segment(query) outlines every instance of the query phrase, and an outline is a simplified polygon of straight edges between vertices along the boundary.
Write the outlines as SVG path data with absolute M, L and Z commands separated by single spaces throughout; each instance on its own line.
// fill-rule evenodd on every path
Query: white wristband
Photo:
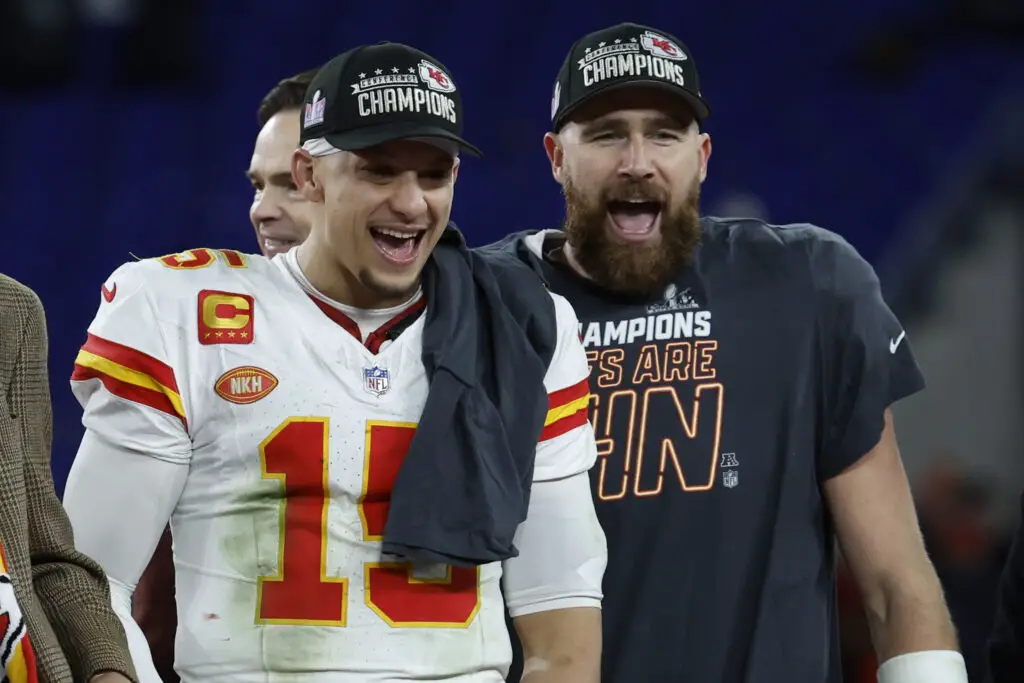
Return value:
M 968 683 L 965 661 L 959 652 L 952 650 L 933 650 L 907 653 L 890 658 L 880 666 L 877 673 L 878 683 Z

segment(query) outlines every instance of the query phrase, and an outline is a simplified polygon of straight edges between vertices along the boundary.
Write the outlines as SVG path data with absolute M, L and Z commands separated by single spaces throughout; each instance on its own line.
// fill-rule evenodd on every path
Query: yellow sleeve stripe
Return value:
M 179 393 L 148 374 L 83 349 L 77 354 L 72 380 L 79 381 L 90 379 L 100 379 L 109 392 L 126 400 L 145 405 L 180 418 L 184 424 L 186 419 L 184 407 Z

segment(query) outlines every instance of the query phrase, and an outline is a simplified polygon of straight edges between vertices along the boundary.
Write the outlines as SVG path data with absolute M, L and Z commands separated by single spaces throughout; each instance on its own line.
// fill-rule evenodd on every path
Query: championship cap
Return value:
M 710 110 L 700 91 L 699 78 L 694 61 L 685 45 L 669 33 L 633 23 L 624 23 L 588 34 L 573 44 L 559 72 L 554 88 L 551 105 L 552 129 L 557 132 L 577 108 L 599 94 L 620 88 L 640 85 L 660 89 L 677 95 L 686 101 L 692 109 L 697 120 L 701 121 L 710 115 Z
M 316 141 L 323 139 L 336 150 L 356 151 L 395 140 L 414 139 L 432 143 L 452 152 L 461 149 L 480 157 L 481 151 L 462 138 L 464 113 L 460 94 L 447 69 L 437 60 L 421 51 L 400 43 L 382 42 L 354 48 L 330 60 L 317 72 L 306 92 L 302 114 L 300 144 L 316 156 Z

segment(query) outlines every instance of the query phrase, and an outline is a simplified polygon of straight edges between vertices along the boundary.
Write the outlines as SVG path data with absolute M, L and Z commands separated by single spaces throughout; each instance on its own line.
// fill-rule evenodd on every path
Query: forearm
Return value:
M 514 618 L 515 626 L 523 647 L 524 659 L 522 683 L 596 683 L 600 680 L 601 641 L 602 636 L 601 611 L 598 607 L 576 607 L 522 615 Z
M 602 631 L 601 612 L 601 583 L 608 556 L 605 538 L 594 511 L 587 474 L 582 472 L 569 478 L 534 483 L 527 519 L 519 527 L 514 541 L 521 554 L 504 562 L 504 594 L 524 651 L 523 683 L 545 683 L 550 682 L 587 683 L 599 681 Z
M 72 468 L 65 491 L 64 505 L 73 526 L 78 546 L 98 562 L 110 583 L 112 604 L 128 637 L 132 658 L 143 682 L 157 680 L 147 642 L 131 614 L 131 596 L 141 574 L 149 561 L 180 495 L 188 472 L 188 466 L 155 459 L 108 443 L 91 431 L 87 431 Z
M 865 606 L 874 647 L 879 663 L 906 653 L 937 650 L 957 650 L 958 646 L 955 629 L 946 606 L 940 583 L 930 565 L 917 571 L 915 576 L 906 575 L 880 582 L 880 588 L 871 596 L 866 597 Z
M 599 655 L 594 662 L 595 658 L 587 657 L 587 662 L 573 659 L 552 662 L 541 658 L 530 658 L 525 661 L 521 683 L 597 683 L 600 679 Z
M 945 602 L 940 583 L 924 548 L 909 487 L 899 454 L 890 413 L 886 410 L 883 431 L 877 445 L 857 462 L 824 483 L 824 487 L 842 550 L 863 596 L 872 640 L 880 665 L 878 675 L 879 683 L 967 683 L 964 659 L 957 650 L 956 636 Z
M 151 650 L 147 638 L 137 622 L 132 617 L 132 592 L 130 588 L 115 580 L 110 580 L 110 590 L 114 610 L 120 620 L 125 632 L 133 664 L 137 673 L 139 683 L 162 683 L 161 678 L 156 668 Z

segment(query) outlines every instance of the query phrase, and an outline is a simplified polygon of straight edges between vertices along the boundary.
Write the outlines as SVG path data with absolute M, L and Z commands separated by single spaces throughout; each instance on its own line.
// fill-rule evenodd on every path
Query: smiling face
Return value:
M 402 303 L 415 292 L 424 266 L 449 220 L 459 159 L 429 143 L 407 140 L 391 142 L 358 152 L 340 152 L 314 158 L 301 151 L 295 155 L 294 173 L 305 196 L 322 207 L 323 215 L 314 225 L 308 244 L 299 254 L 303 261 L 313 261 L 305 270 L 312 283 L 326 294 L 346 303 L 365 308 L 380 308 Z M 328 284 L 326 272 L 333 269 L 339 276 Z M 324 265 L 328 260 L 336 265 L 330 268 Z M 322 282 L 313 281 L 316 273 Z
M 293 182 L 290 163 L 299 139 L 299 112 L 294 109 L 286 109 L 272 116 L 262 128 L 257 138 L 249 168 L 246 173 L 255 193 L 249 213 L 250 219 L 256 233 L 261 252 L 269 257 L 285 252 L 305 240 L 310 231 L 315 206 L 306 200 Z
M 545 145 L 556 180 L 562 185 L 566 200 L 565 227 L 572 257 L 587 275 L 606 288 L 630 294 L 649 294 L 664 286 L 691 258 L 700 239 L 699 196 L 711 149 L 709 135 L 701 134 L 690 110 L 681 99 L 662 91 L 639 87 L 612 91 L 582 106 L 558 134 L 545 135 Z

